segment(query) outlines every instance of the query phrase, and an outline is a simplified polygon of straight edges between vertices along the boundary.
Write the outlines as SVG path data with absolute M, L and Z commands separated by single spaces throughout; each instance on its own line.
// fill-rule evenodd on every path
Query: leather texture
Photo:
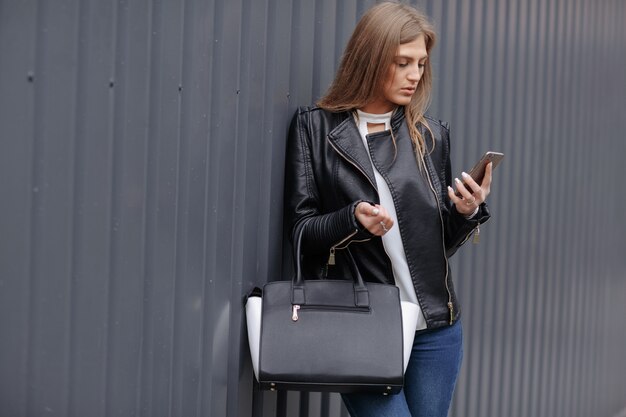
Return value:
M 262 310 L 262 298 L 259 290 L 259 294 L 248 297 L 245 308 L 246 312 L 247 329 L 248 339 L 252 363 L 255 377 L 259 382 L 259 360 Z M 411 354 L 417 322 L 418 314 L 418 305 L 407 301 L 401 301 L 403 337 L 403 348 L 404 372 L 406 372 Z
M 291 232 L 291 239 L 303 230 L 303 270 L 307 278 L 334 279 L 349 276 L 349 264 L 344 255 L 348 246 L 365 281 L 391 284 L 395 283 L 390 259 L 386 254 L 380 237 L 373 236 L 359 225 L 354 216 L 354 207 L 359 201 L 380 202 L 374 177 L 373 164 L 385 178 L 393 197 L 401 235 L 413 284 L 428 327 L 433 328 L 449 325 L 461 316 L 447 260 L 466 240 L 479 224 L 485 222 L 490 216 L 486 205 L 482 204 L 477 215 L 470 221 L 457 212 L 447 196 L 447 187 L 451 182 L 449 130 L 446 125 L 428 117 L 429 130 L 420 125 L 429 152 L 424 159 L 425 169 L 419 168 L 402 109 L 398 108 L 391 117 L 391 131 L 368 134 L 369 157 L 351 112 L 332 113 L 316 107 L 301 107 L 295 114 L 290 128 L 286 159 L 285 188 L 285 208 L 286 226 Z M 334 266 L 328 262 L 331 247 L 336 247 Z
M 291 281 L 277 281 L 266 284 L 263 289 L 262 301 L 258 380 L 262 389 L 274 389 L 339 392 L 344 393 L 369 391 L 391 394 L 398 393 L 402 389 L 404 368 L 403 320 L 398 288 L 393 284 L 365 283 L 349 251 L 346 251 L 350 264 L 351 274 L 342 280 L 305 280 L 301 272 L 300 233 L 296 241 L 294 257 L 295 273 Z
M 395 285 L 370 283 L 366 284 L 370 306 L 356 306 L 355 285 L 351 280 L 313 280 L 304 282 L 306 301 L 297 312 L 298 320 L 292 320 L 292 282 L 284 281 L 271 282 L 264 286 L 262 301 L 262 318 L 259 357 L 259 382 L 262 389 L 278 389 L 339 392 L 343 393 L 369 391 L 391 394 L 399 392 L 402 387 L 404 366 L 403 353 L 402 320 L 398 289 Z

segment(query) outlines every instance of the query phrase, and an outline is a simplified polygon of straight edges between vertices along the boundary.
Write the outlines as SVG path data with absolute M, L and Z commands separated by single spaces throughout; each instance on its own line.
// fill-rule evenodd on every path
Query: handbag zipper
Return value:
M 356 313 L 369 313 L 370 309 L 369 307 L 360 307 L 338 306 L 310 305 L 300 305 L 296 304 L 292 306 L 292 321 L 297 322 L 299 319 L 299 310 L 314 310 L 337 311 L 348 311 Z

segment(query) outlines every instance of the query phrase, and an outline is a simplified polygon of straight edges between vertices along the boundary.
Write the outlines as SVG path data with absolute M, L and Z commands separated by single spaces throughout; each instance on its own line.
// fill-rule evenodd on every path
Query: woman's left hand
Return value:
M 479 205 L 485 201 L 490 192 L 490 187 L 492 179 L 492 163 L 489 163 L 486 167 L 483 179 L 480 185 L 464 172 L 462 174 L 462 181 L 455 177 L 456 187 L 461 196 L 457 196 L 452 187 L 448 187 L 448 194 L 450 199 L 455 206 L 457 211 L 464 216 L 468 216 L 473 214 Z

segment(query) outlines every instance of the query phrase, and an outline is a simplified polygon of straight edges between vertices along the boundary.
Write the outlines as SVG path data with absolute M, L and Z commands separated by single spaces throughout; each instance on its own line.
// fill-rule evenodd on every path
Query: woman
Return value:
M 431 93 L 432 73 L 428 56 L 435 42 L 434 31 L 424 15 L 412 7 L 394 3 L 383 3 L 370 8 L 359 22 L 349 41 L 333 83 L 316 108 L 299 108 L 290 127 L 286 169 L 286 214 L 292 238 L 302 232 L 302 268 L 309 277 L 349 276 L 349 265 L 345 254 L 349 249 L 365 281 L 395 283 L 399 288 L 401 299 L 419 304 L 420 311 L 414 344 L 402 392 L 397 395 L 351 394 L 342 396 L 352 417 L 383 416 L 447 416 L 462 356 L 462 332 L 458 307 L 447 260 L 489 216 L 484 200 L 490 192 L 491 166 L 487 168 L 482 184 L 478 184 L 463 173 L 463 182 L 455 178 L 453 190 L 449 154 L 449 132 L 447 126 L 424 115 Z

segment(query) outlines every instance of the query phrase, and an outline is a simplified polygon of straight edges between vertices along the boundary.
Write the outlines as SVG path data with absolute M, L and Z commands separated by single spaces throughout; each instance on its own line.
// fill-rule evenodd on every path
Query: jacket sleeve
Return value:
M 312 144 L 316 141 L 325 140 L 325 137 L 313 137 L 310 122 L 310 111 L 306 108 L 300 108 L 293 117 L 288 134 L 285 171 L 285 218 L 291 241 L 295 242 L 296 233 L 302 232 L 302 250 L 308 253 L 319 253 L 328 252 L 329 248 L 345 239 L 368 238 L 372 236 L 357 221 L 354 214 L 355 207 L 361 201 L 356 201 L 340 209 L 329 212 L 324 212 L 321 202 L 325 190 L 320 188 L 316 178 L 314 155 Z
M 477 213 L 470 219 L 468 219 L 457 211 L 455 205 L 452 203 L 447 194 L 447 186 L 452 186 L 452 178 L 450 152 L 450 145 L 449 130 L 447 126 L 442 126 L 442 144 L 444 148 L 443 156 L 444 176 L 444 188 L 442 191 L 444 198 L 446 208 L 444 211 L 446 253 L 448 257 L 452 256 L 469 238 L 472 234 L 476 232 L 479 225 L 487 221 L 490 217 L 490 213 L 486 203 L 481 204 Z

